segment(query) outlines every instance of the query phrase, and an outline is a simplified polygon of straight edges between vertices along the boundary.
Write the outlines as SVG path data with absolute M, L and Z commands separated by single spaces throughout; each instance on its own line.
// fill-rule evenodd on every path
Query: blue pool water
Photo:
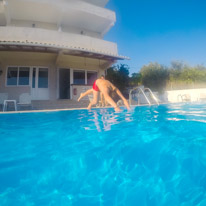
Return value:
M 114 113 L 112 109 L 105 109 L 81 110 L 39 113 L 5 114 L 0 114 L 0 206 L 7 206 L 138 206 L 206 206 L 206 104 L 174 104 L 169 105 L 134 107 L 129 113 L 125 110 L 121 113 Z

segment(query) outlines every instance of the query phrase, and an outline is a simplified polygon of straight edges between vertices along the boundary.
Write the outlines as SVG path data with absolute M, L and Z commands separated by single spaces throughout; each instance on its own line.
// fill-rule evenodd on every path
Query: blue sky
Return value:
M 127 0 L 129 1 L 121 0 L 110 0 L 106 7 L 116 12 L 117 21 L 115 25 L 106 35 L 104 39 L 115 42 L 118 44 L 119 55 L 129 56 L 131 60 L 118 61 L 118 63 L 128 64 L 130 68 L 130 73 L 138 72 L 142 66 L 151 62 L 157 62 L 169 66 L 171 61 L 182 61 L 192 66 L 199 64 L 206 66 L 206 0 Z

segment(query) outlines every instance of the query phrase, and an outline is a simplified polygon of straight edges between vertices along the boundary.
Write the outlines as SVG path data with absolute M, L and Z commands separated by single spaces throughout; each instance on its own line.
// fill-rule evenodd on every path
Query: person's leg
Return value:
M 107 88 L 103 89 L 102 88 L 102 92 L 104 96 L 106 102 L 107 102 L 112 106 L 114 107 L 115 111 L 121 111 L 117 104 L 115 103 L 113 99 L 109 96 L 109 92 Z
M 84 97 L 88 95 L 93 92 L 93 89 L 90 89 L 85 92 L 80 94 L 80 98 L 79 96 L 78 101 L 79 101 Z
M 87 109 L 91 109 L 92 106 L 96 104 L 97 104 L 98 100 L 98 93 L 100 92 L 93 90 L 93 99 L 88 106 Z
M 105 106 L 104 97 L 101 91 L 100 93 L 100 98 L 101 106 L 104 107 Z
M 97 81 L 96 79 L 96 84 L 101 92 L 103 93 L 106 103 L 107 102 L 112 106 L 114 107 L 115 111 L 121 111 L 117 104 L 115 102 L 109 95 L 109 88 L 114 87 L 111 83 L 112 82 L 110 82 L 106 80 L 102 80 L 98 79 Z
M 118 95 L 123 101 L 124 104 L 129 111 L 130 109 L 130 107 L 127 100 L 126 99 L 122 94 L 118 88 L 115 89 L 115 90 Z

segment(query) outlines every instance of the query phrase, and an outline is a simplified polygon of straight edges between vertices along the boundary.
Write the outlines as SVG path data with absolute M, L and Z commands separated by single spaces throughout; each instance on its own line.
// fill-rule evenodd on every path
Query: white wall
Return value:
M 98 72 L 98 76 L 104 75 L 104 69 L 100 69 L 99 60 L 93 59 L 74 56 L 64 55 L 60 57 L 57 65 L 56 63 L 56 59 L 59 54 L 40 53 L 34 52 L 35 53 L 29 52 L 0 52 L 0 69 L 4 72 L 0 76 L 0 93 L 8 93 L 8 99 L 15 99 L 18 101 L 20 94 L 25 93 L 31 93 L 31 86 L 7 86 L 6 84 L 7 66 L 26 66 L 31 68 L 36 67 L 34 68 L 40 67 L 49 68 L 49 85 L 48 90 L 49 90 L 47 95 L 44 99 L 56 100 L 59 96 L 58 83 L 58 75 L 57 68 L 68 68 L 76 70 L 82 69 L 81 70 L 95 71 Z M 90 88 L 90 86 L 83 85 L 79 86 L 73 87 L 77 89 L 77 94 L 73 97 L 75 101 L 82 91 L 82 88 Z M 72 72 L 70 77 L 73 77 Z M 71 95 L 73 92 L 71 89 Z M 72 85 L 72 80 L 71 83 Z
M 206 97 L 206 88 L 203 88 L 199 89 L 194 89 L 180 90 L 166 91 L 164 95 L 159 96 L 159 97 L 162 101 L 166 102 L 166 101 L 174 103 L 177 102 L 181 102 L 182 100 L 181 96 L 183 96 L 183 100 L 184 99 L 184 95 L 188 95 L 190 97 L 190 101 L 194 102 L 199 101 L 201 101 L 201 97 L 202 99 L 205 95 Z

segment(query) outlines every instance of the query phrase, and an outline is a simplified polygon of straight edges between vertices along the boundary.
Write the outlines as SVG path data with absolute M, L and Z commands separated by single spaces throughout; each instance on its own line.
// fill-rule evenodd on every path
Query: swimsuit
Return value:
M 93 85 L 93 90 L 97 91 L 98 93 L 99 89 L 98 86 L 96 84 L 96 79 Z

